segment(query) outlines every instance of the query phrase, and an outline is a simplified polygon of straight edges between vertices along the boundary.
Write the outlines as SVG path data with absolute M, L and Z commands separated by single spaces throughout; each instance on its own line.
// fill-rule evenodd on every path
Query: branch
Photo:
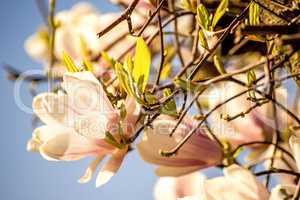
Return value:
M 193 70 L 188 78 L 188 80 L 191 80 L 196 74 L 202 65 L 204 61 L 212 55 L 213 55 L 217 48 L 223 41 L 227 36 L 227 35 L 235 29 L 240 22 L 242 20 L 243 20 L 247 13 L 250 5 L 249 3 L 248 5 L 240 14 L 240 15 L 235 18 L 226 29 L 212 49 L 210 49 L 210 52 L 206 52 L 204 56 L 202 57 L 200 61 Z M 189 65 L 186 66 L 175 76 L 179 77 L 183 75 L 189 67 Z
M 122 21 L 127 20 L 128 16 L 129 18 L 132 12 L 133 12 L 139 1 L 140 0 L 133 0 L 132 2 L 120 17 L 118 18 L 113 22 L 101 31 L 102 32 L 97 33 L 97 34 L 99 38 L 102 37 L 102 36 L 110 31 L 115 27 L 122 22 Z

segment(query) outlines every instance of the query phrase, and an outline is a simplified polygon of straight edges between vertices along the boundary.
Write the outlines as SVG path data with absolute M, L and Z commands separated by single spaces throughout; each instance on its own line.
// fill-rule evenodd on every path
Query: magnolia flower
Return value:
M 226 121 L 227 115 L 232 117 L 246 111 L 255 104 L 247 100 L 247 93 L 232 100 L 219 108 L 211 115 L 212 127 L 219 137 L 230 142 L 234 146 L 244 143 L 258 141 L 271 140 L 275 128 L 275 124 L 272 109 L 272 104 L 268 103 L 257 107 L 250 112 L 233 120 Z M 229 83 L 225 83 L 217 84 L 215 88 L 212 89 L 209 95 L 209 108 L 212 109 L 213 107 L 235 95 L 236 95 L 245 90 L 245 88 L 234 83 Z M 284 104 L 287 98 L 286 90 L 281 88 L 276 90 L 278 99 L 278 101 Z M 280 117 L 280 128 L 282 129 L 286 126 L 287 116 L 282 110 L 278 108 L 278 117 Z M 257 95 L 258 99 L 261 96 Z
M 256 178 L 251 172 L 237 165 L 233 165 L 228 167 L 223 170 L 225 176 L 221 177 L 217 177 L 209 180 L 205 180 L 202 189 L 205 196 L 204 200 L 226 200 L 230 199 L 245 200 L 267 200 L 269 197 L 269 192 Z
M 300 171 L 300 137 L 295 136 L 291 136 L 289 140 L 290 146 L 295 159 L 298 170 L 299 173 Z
M 178 177 L 161 177 L 157 182 L 154 188 L 154 194 L 155 200 L 171 200 L 184 199 L 188 200 L 189 199 L 198 200 L 199 198 L 202 194 L 200 188 L 203 183 L 204 179 L 204 176 L 197 172 L 195 172 L 190 174 Z
M 96 34 L 105 28 L 121 15 L 121 13 L 115 13 L 99 14 L 90 4 L 84 3 L 78 3 L 69 10 L 61 11 L 55 16 L 58 26 L 56 30 L 54 50 L 55 57 L 57 62 L 54 67 L 54 73 L 58 76 L 62 75 L 66 70 L 62 65 L 62 52 L 64 51 L 68 53 L 78 65 L 85 58 L 89 58 L 89 60 L 94 60 L 104 50 L 111 58 L 117 58 L 127 51 L 127 48 L 135 44 L 135 39 L 129 36 L 127 21 L 122 22 L 109 32 L 100 38 Z M 49 49 L 49 37 L 47 31 L 43 30 L 33 35 L 28 38 L 25 43 L 25 49 L 28 54 L 39 62 L 48 63 L 50 54 Z M 95 67 L 95 74 L 100 76 L 107 71 L 108 65 L 103 58 L 99 62 L 97 61 L 93 63 Z M 132 17 L 133 28 L 135 28 L 142 25 L 145 19 L 137 14 L 133 12 Z
M 281 184 L 276 186 L 272 191 L 270 200 L 283 200 L 288 198 L 289 197 L 293 196 L 297 189 L 297 187 L 294 183 L 295 177 L 293 177 L 289 175 L 284 175 L 286 176 L 281 175 L 280 178 L 280 179 L 282 183 L 282 179 L 286 182 L 285 184 Z M 292 165 L 294 169 L 291 169 L 300 172 L 300 138 L 296 136 L 291 136 L 289 139 L 290 148 L 295 160 L 295 163 L 293 164 Z M 283 166 L 285 166 L 282 168 L 286 169 L 288 167 L 284 165 Z
M 180 176 L 204 168 L 216 165 L 220 163 L 222 158 L 222 150 L 217 143 L 209 138 L 202 129 L 198 129 L 193 135 L 181 148 L 175 156 L 167 157 L 160 156 L 160 150 L 169 150 L 175 147 L 184 136 L 198 124 L 195 121 L 186 117 L 178 127 L 172 137 L 169 136 L 169 133 L 176 124 L 176 120 L 174 118 L 164 115 L 162 115 L 152 122 L 152 127 L 145 130 L 143 140 L 136 146 L 143 160 L 147 162 L 159 165 L 159 167 L 156 171 L 157 176 Z
M 291 198 L 296 191 L 296 186 L 294 185 L 278 185 L 274 187 L 271 192 L 270 200 L 287 200 Z
M 240 166 L 234 164 L 223 169 L 224 176 L 222 176 L 210 179 L 203 179 L 196 173 L 178 178 L 161 178 L 155 186 L 155 194 L 156 200 L 164 199 L 167 200 L 171 200 L 180 198 L 190 200 L 226 200 L 230 199 L 247 200 L 282 200 L 287 199 L 287 195 L 292 196 L 296 190 L 296 185 L 278 185 L 272 189 L 271 194 L 267 189 L 250 171 Z
M 110 156 L 110 159 L 102 167 L 97 177 L 96 184 L 97 187 L 106 183 L 117 171 L 121 165 L 130 145 L 126 145 L 121 148 L 117 148 L 109 142 L 106 137 L 107 131 L 118 140 L 120 136 L 119 129 L 121 117 L 118 111 L 110 102 L 98 80 L 89 72 L 79 72 L 77 73 L 66 73 L 63 78 L 62 86 L 66 93 L 54 94 L 56 93 L 44 93 L 35 97 L 33 101 L 33 109 L 36 114 L 45 125 L 39 127 L 34 130 L 32 138 L 28 143 L 27 150 L 38 152 L 46 159 L 52 161 L 71 161 L 80 159 L 89 156 L 95 156 L 96 158 L 90 165 L 85 174 L 78 182 L 85 183 L 89 181 L 101 160 L 106 156 Z M 132 99 L 127 99 L 125 105 L 127 113 L 124 120 L 123 129 L 125 137 L 130 137 L 134 132 L 139 112 L 139 108 Z

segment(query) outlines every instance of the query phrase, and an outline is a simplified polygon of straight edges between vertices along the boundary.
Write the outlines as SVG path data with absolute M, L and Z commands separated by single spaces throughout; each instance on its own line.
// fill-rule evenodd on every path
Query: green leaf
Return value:
M 143 93 L 145 89 L 147 84 L 150 72 L 151 60 L 151 54 L 146 43 L 142 37 L 140 37 L 137 39 L 136 48 L 134 62 L 133 73 L 133 77 L 136 82 L 138 82 L 139 78 L 142 76 L 144 76 L 144 81 L 142 89 L 142 91 Z
M 166 103 L 163 107 L 162 109 L 162 113 L 172 116 L 178 117 L 177 110 L 176 104 L 174 99 L 172 99 Z M 164 97 L 169 97 L 172 93 L 171 89 L 167 88 L 163 90 Z
M 125 68 L 123 65 L 118 62 L 116 62 L 115 67 L 116 74 L 120 83 L 121 87 L 124 89 L 127 94 L 133 97 L 137 100 L 137 102 L 144 105 L 144 103 L 141 97 L 140 90 L 138 89 L 138 85 L 133 79 L 133 78 Z
M 140 76 L 139 81 L 138 79 L 137 85 L 138 91 L 142 93 L 144 80 L 144 76 L 142 76 L 144 75 Z
M 130 86 L 129 79 L 129 75 L 124 69 L 122 65 L 118 62 L 115 63 L 115 68 L 116 74 L 118 78 L 118 79 L 120 82 L 121 87 L 126 91 L 126 93 L 132 96 L 134 96 L 134 94 Z
M 256 75 L 254 71 L 255 70 L 249 70 L 247 74 L 248 86 L 252 86 L 252 85 L 256 80 Z
M 207 39 L 206 38 L 202 30 L 200 30 L 198 34 L 199 35 L 199 39 L 202 46 L 207 49 L 208 47 Z
M 84 59 L 83 64 L 83 65 L 87 71 L 94 72 L 94 68 L 91 62 L 86 59 Z
M 170 63 L 166 63 L 163 67 L 162 71 L 161 72 L 161 77 L 160 75 L 161 80 L 165 80 L 171 75 L 172 71 L 172 64 Z
M 192 0 L 183 0 L 179 6 L 184 9 L 188 11 L 196 12 L 196 1 Z
M 127 113 L 126 111 L 126 108 L 124 104 L 125 103 L 122 103 L 120 109 L 120 115 L 122 122 L 125 118 Z
M 122 144 L 119 143 L 110 132 L 106 131 L 105 134 L 106 138 L 105 136 L 105 141 L 110 144 L 116 147 L 117 148 L 122 149 L 126 147 L 126 145 Z
M 132 72 L 134 65 L 132 61 L 132 57 L 128 54 L 129 55 L 126 55 L 124 63 L 124 67 L 129 73 L 133 73 Z
M 175 78 L 173 82 L 177 85 L 183 89 L 187 91 L 195 92 L 203 90 L 207 88 L 207 86 L 200 83 L 194 83 L 190 81 L 187 81 L 181 78 Z
M 256 75 L 254 71 L 255 70 L 249 70 L 247 74 L 248 86 L 251 87 L 256 80 Z M 253 99 L 256 99 L 255 93 L 256 92 L 252 90 L 248 92 L 249 97 Z
M 63 52 L 63 59 L 66 67 L 69 72 L 78 72 L 79 70 L 74 63 L 71 57 L 65 52 Z
M 107 54 L 109 53 L 103 51 L 102 53 L 101 51 L 101 59 L 103 59 L 108 65 L 112 67 L 113 66 L 115 65 L 115 60 L 111 57 Z
M 227 9 L 229 1 L 227 0 L 222 0 L 219 5 L 217 9 L 213 18 L 212 25 L 213 29 L 214 28 L 225 13 Z
M 214 64 L 216 68 L 220 74 L 226 74 L 226 71 L 222 62 L 219 56 L 215 55 L 213 59 L 214 60 Z
M 259 25 L 260 21 L 259 16 L 260 12 L 260 8 L 259 5 L 253 2 L 250 4 L 249 11 L 249 24 L 252 25 Z
M 211 22 L 210 23 L 209 13 L 208 11 L 203 4 L 200 3 L 197 7 L 197 14 L 196 18 L 201 28 L 207 30 L 209 29 L 209 26 Z
M 152 105 L 158 103 L 157 99 L 156 98 L 153 94 L 147 93 L 146 92 L 145 97 L 147 103 L 145 103 L 142 105 L 149 106 L 147 105 Z

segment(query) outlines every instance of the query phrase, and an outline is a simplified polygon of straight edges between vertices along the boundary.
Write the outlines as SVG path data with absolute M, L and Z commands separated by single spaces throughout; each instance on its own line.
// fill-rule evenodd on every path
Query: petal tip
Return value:
M 99 172 L 96 182 L 96 188 L 97 188 L 107 183 L 114 175 L 114 173 L 109 171 L 101 171 L 103 172 Z

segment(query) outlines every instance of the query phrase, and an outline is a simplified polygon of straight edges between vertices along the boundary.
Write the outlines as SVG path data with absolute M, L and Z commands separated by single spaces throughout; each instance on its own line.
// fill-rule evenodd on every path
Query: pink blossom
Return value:
M 209 138 L 202 129 L 198 129 L 194 135 L 183 145 L 176 155 L 169 157 L 164 157 L 160 155 L 160 150 L 169 150 L 175 147 L 182 138 L 191 130 L 196 126 L 197 122 L 194 121 L 186 117 L 176 130 L 172 137 L 168 135 L 176 123 L 176 119 L 165 115 L 161 115 L 153 122 L 152 127 L 146 128 L 142 141 L 136 146 L 143 160 L 147 162 L 159 165 L 159 167 L 156 171 L 156 174 L 160 176 L 180 176 L 204 168 L 210 167 L 220 163 L 222 158 L 222 150 L 217 143 Z
M 200 188 L 203 183 L 204 179 L 204 176 L 197 172 L 195 172 L 183 176 L 177 177 L 161 177 L 157 182 L 154 188 L 154 194 L 155 200 L 176 200 L 181 198 L 184 199 L 199 199 L 199 196 L 201 196 L 201 192 Z
M 97 34 L 119 17 L 121 13 L 100 13 L 91 5 L 87 3 L 78 3 L 68 10 L 64 10 L 56 14 L 55 19 L 58 22 L 58 26 L 56 30 L 54 52 L 56 62 L 52 70 L 55 76 L 62 76 L 66 71 L 63 63 L 62 56 L 63 51 L 67 52 L 78 66 L 81 64 L 83 59 L 88 59 L 93 62 L 95 75 L 100 76 L 108 70 L 108 64 L 102 59 L 95 61 L 94 59 L 99 56 L 102 51 L 106 52 L 111 57 L 116 59 L 128 51 L 126 50 L 135 44 L 135 39 L 129 36 L 127 21 L 122 22 L 107 34 L 99 38 Z M 42 28 L 43 31 L 39 31 L 28 38 L 25 43 L 25 50 L 31 57 L 47 66 L 50 58 L 49 45 L 49 36 L 46 29 Z M 131 17 L 132 17 L 133 28 L 141 26 L 146 19 L 134 12 Z M 149 35 L 152 31 L 147 29 L 145 32 Z
M 269 193 L 267 189 L 257 179 L 251 172 L 237 165 L 233 165 L 224 169 L 224 176 L 211 179 L 204 181 L 203 190 L 204 195 L 205 194 L 205 200 L 226 200 L 230 199 L 243 200 L 267 200 L 269 197 Z
M 118 111 L 110 102 L 98 80 L 89 72 L 79 72 L 77 73 L 66 73 L 63 78 L 62 86 L 67 93 L 44 93 L 35 97 L 33 101 L 33 109 L 36 114 L 45 125 L 35 129 L 33 133 L 32 138 L 28 143 L 27 150 L 32 151 L 39 152 L 45 159 L 53 161 L 71 161 L 80 159 L 89 156 L 95 156 L 96 158 L 91 164 L 84 175 L 80 180 L 81 183 L 89 182 L 99 162 L 106 156 L 110 156 L 110 159 L 102 167 L 97 177 L 96 183 L 97 187 L 107 182 L 118 170 L 128 150 L 129 146 L 127 145 L 120 149 L 107 142 L 106 137 L 106 131 L 109 131 L 117 140 L 119 136 L 119 129 L 120 115 Z M 124 124 L 124 133 L 127 138 L 134 133 L 136 120 L 139 114 L 139 107 L 132 99 L 127 99 L 125 105 L 127 112 Z

